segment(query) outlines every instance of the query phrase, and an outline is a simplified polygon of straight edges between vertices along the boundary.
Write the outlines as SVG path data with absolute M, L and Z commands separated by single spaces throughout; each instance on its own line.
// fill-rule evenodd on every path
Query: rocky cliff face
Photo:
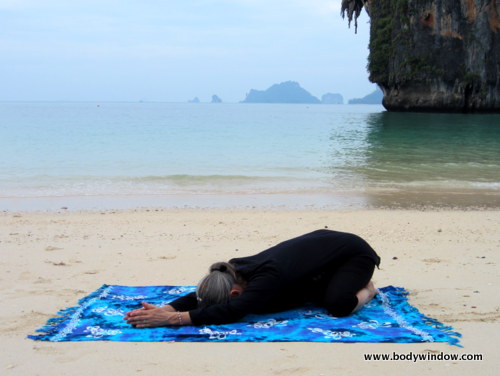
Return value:
M 379 84 L 384 93 L 383 105 L 389 110 L 398 111 L 488 112 L 500 112 L 500 0 L 362 0 L 371 17 L 370 53 L 368 66 L 371 81 Z

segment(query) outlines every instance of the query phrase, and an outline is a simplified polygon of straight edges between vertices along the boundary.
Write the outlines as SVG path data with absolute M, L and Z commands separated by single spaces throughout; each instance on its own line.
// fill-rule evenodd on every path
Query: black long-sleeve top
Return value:
M 193 325 L 212 324 L 223 324 L 237 321 L 249 313 L 265 313 L 282 311 L 304 303 L 308 300 L 311 290 L 308 286 L 329 270 L 353 257 L 366 257 L 370 259 L 378 266 L 380 262 L 380 258 L 367 242 L 357 235 L 329 230 L 319 230 L 288 240 L 278 244 L 253 256 L 232 259 L 228 262 L 234 265 L 238 273 L 247 281 L 247 285 L 241 295 L 223 304 L 217 304 L 202 308 L 197 307 L 196 293 L 192 293 L 178 299 L 169 304 L 179 311 L 189 311 Z

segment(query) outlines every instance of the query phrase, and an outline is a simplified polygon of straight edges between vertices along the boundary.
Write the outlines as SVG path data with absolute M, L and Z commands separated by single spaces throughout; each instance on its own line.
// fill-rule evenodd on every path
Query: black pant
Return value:
M 356 293 L 365 287 L 372 278 L 375 266 L 374 261 L 367 257 L 362 256 L 352 258 L 341 264 L 336 266 L 330 271 L 324 274 L 318 282 L 318 294 L 316 297 L 316 303 L 324 307 L 334 316 L 339 317 L 348 316 L 358 304 Z

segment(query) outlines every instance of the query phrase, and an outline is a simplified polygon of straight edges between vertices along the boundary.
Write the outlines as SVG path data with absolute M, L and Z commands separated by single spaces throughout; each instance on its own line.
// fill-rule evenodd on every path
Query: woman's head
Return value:
M 199 306 L 204 307 L 215 304 L 227 303 L 235 295 L 234 286 L 241 284 L 241 282 L 233 265 L 226 262 L 219 262 L 212 265 L 209 269 L 209 273 L 198 284 L 196 293 Z

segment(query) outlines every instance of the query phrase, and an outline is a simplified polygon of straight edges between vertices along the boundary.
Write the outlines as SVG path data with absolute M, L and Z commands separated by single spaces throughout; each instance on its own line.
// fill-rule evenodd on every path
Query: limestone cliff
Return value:
M 343 0 L 342 5 L 350 20 L 362 2 L 371 16 L 369 67 L 370 81 L 377 83 L 384 92 L 383 104 L 388 110 L 401 111 L 491 112 L 500 112 L 500 0 Z

